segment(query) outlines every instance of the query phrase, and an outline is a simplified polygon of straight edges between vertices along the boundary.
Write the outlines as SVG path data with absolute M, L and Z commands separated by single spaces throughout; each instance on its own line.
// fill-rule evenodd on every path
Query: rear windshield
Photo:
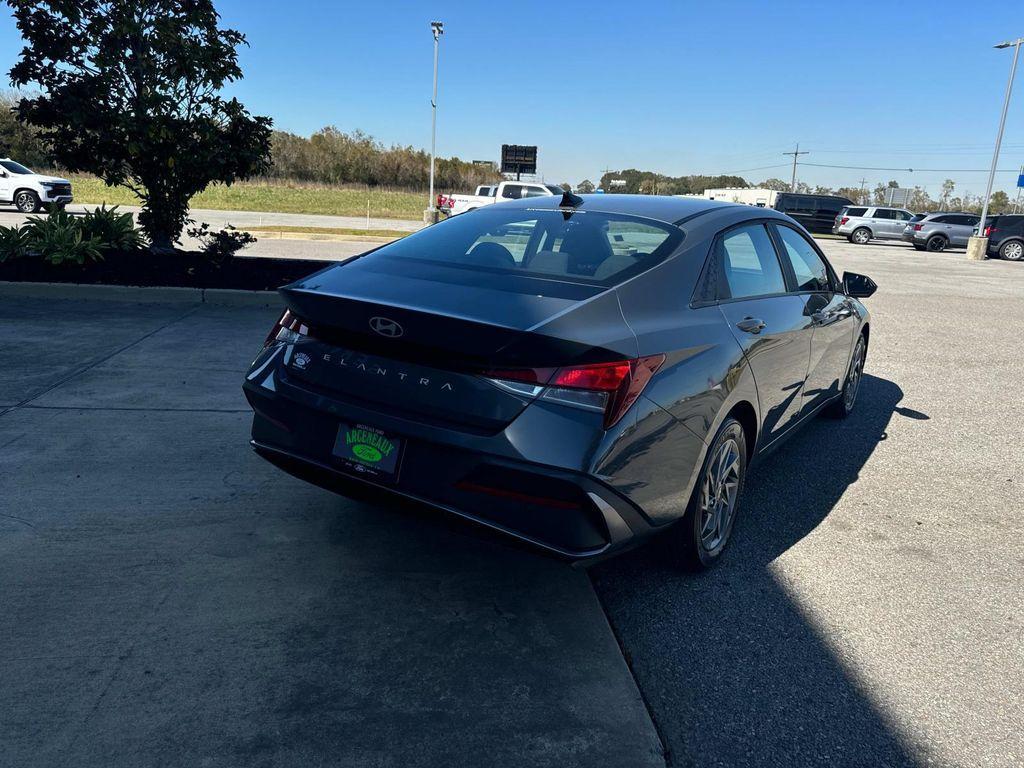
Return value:
M 671 225 L 640 217 L 589 211 L 564 212 L 557 210 L 504 209 L 499 205 L 457 216 L 385 246 L 359 259 L 360 263 L 385 261 L 430 263 L 471 271 L 548 279 L 610 287 L 648 269 L 673 251 L 683 239 L 682 231 Z

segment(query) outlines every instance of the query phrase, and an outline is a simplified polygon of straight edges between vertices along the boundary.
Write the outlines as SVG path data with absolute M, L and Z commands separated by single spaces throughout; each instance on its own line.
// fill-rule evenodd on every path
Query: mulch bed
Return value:
M 70 264 L 55 265 L 33 258 L 15 259 L 0 263 L 0 281 L 93 284 L 256 290 L 272 290 L 305 277 L 332 264 L 331 262 L 307 260 L 234 257 L 219 267 L 211 263 L 200 253 L 179 250 L 170 253 L 130 252 L 105 252 L 103 261 L 82 266 Z

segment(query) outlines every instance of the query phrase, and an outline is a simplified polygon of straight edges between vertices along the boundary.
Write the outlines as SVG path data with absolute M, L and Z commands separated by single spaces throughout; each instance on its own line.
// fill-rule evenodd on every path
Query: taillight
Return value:
M 293 343 L 297 341 L 303 336 L 309 336 L 309 329 L 306 323 L 289 310 L 285 310 L 268 334 L 264 342 L 264 349 L 276 340 L 286 343 Z
M 597 364 L 556 368 L 490 370 L 482 374 L 497 384 L 516 393 L 537 396 L 545 400 L 604 413 L 604 425 L 606 429 L 615 425 L 638 398 L 646 385 L 665 361 L 665 355 L 659 354 L 636 359 Z
M 847 224 L 849 220 L 849 217 L 842 217 L 840 223 L 841 226 Z
M 999 230 L 995 227 L 990 225 L 990 226 L 985 227 L 984 232 L 984 237 L 989 237 L 993 234 Z
M 913 226 L 914 231 L 920 231 L 923 229 L 923 225 L 919 223 Z

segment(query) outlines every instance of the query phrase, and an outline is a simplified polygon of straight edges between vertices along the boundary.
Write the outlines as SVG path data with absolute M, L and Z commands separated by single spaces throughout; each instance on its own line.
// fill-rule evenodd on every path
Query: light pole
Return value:
M 1001 114 L 989 176 L 979 226 L 978 236 L 969 243 L 968 253 L 969 259 L 982 260 L 986 258 L 988 241 L 984 236 L 984 227 L 989 207 L 991 194 L 1010 100 L 1021 46 L 1024 41 L 1024 36 L 1015 40 L 1003 42 L 994 46 L 997 50 L 1013 47 L 1014 51 Z
M 428 208 L 425 213 L 424 219 L 425 223 L 436 223 L 438 219 L 438 212 L 434 189 L 435 168 L 436 129 L 437 93 L 438 56 L 439 48 L 439 39 L 443 32 L 443 22 L 433 21 L 431 26 L 434 43 L 433 58 L 433 84 L 431 104 L 432 112 L 431 146 Z

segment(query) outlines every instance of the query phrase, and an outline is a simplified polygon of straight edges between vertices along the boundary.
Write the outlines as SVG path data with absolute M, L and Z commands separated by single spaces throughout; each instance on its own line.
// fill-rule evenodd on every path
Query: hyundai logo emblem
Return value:
M 383 336 L 391 338 L 396 338 L 400 337 L 404 334 L 404 330 L 401 325 L 397 322 L 388 318 L 377 316 L 370 319 L 369 324 L 372 330 Z

